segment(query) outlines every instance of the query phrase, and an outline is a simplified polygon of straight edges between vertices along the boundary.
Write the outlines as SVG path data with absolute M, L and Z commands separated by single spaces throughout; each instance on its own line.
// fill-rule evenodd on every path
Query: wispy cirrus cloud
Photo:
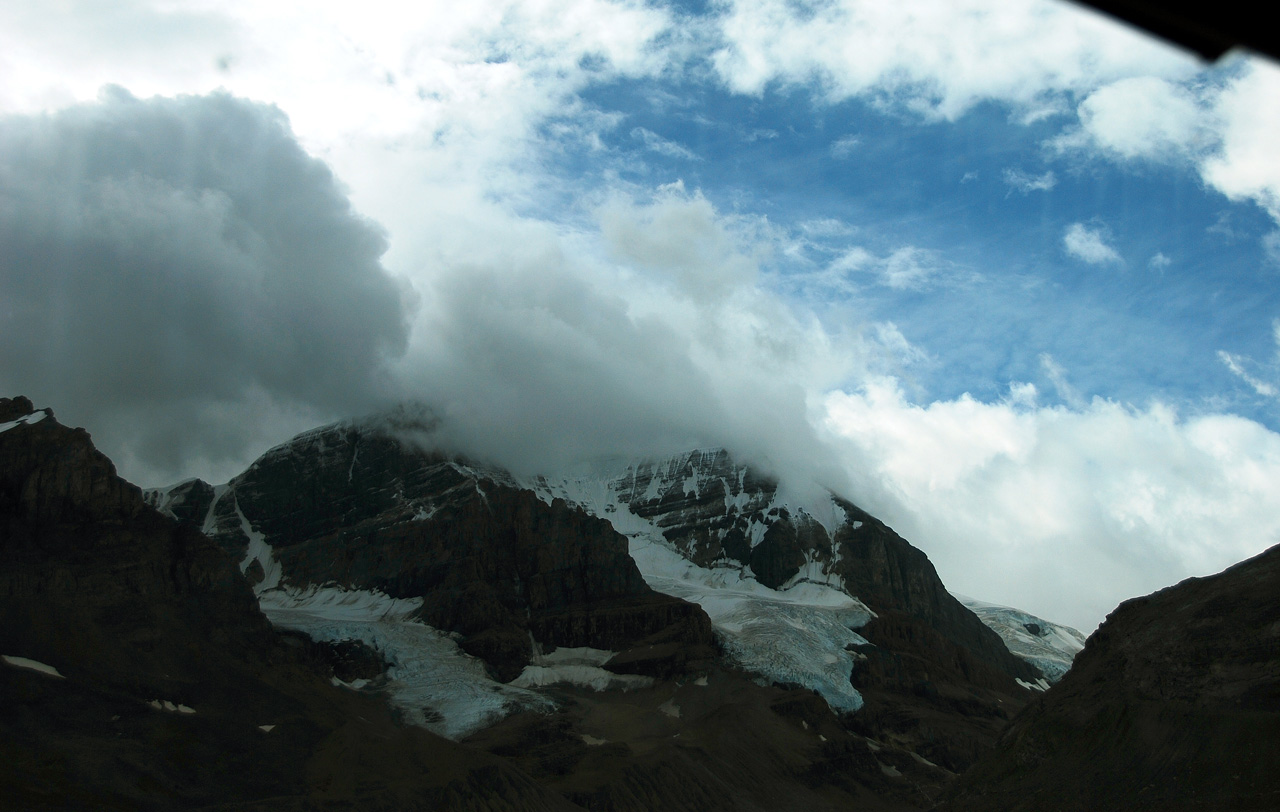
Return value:
M 698 161 L 703 159 L 684 146 L 674 141 L 665 138 L 647 128 L 637 127 L 631 130 L 631 137 L 642 142 L 647 150 L 667 157 L 690 161 Z
M 1272 336 L 1275 344 L 1273 358 L 1268 361 L 1259 362 L 1253 358 L 1220 350 L 1217 354 L 1220 361 L 1237 377 L 1249 386 L 1260 396 L 1270 399 L 1280 399 L 1280 318 L 1272 322 Z
M 861 139 L 856 135 L 847 135 L 838 139 L 832 143 L 829 149 L 830 153 L 834 158 L 841 159 L 846 159 L 854 152 L 861 142 Z
M 1048 170 L 1040 175 L 1033 175 L 1019 169 L 1006 168 L 1002 175 L 1004 183 L 1013 191 L 1017 191 L 1023 194 L 1027 194 L 1034 191 L 1050 191 L 1059 183 L 1053 170 Z
M 880 256 L 861 246 L 854 246 L 844 251 L 828 268 L 830 272 L 839 275 L 854 273 L 872 274 L 880 284 L 895 290 L 926 290 L 948 278 L 955 269 L 938 251 L 914 246 L 902 246 Z

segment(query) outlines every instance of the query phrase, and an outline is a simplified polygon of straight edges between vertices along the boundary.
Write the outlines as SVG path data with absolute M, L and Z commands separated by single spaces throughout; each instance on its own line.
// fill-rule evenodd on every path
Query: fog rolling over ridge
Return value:
M 1212 68 L 1064 6 L 1034 2 L 1001 8 L 1008 25 L 986 25 L 978 2 L 913 15 L 835 3 L 806 15 L 777 2 L 736 2 L 705 9 L 586 0 L 568 17 L 521 1 L 459 10 L 367 8 L 359 20 L 318 8 L 303 22 L 280 14 L 130 6 L 114 24 L 92 9 L 0 14 L 0 242 L 0 390 L 56 408 L 62 422 L 85 426 L 126 477 L 143 485 L 226 480 L 275 443 L 332 420 L 418 403 L 440 420 L 436 442 L 523 475 L 568 468 L 603 457 L 633 458 L 724 446 L 796 489 L 828 487 L 858 502 L 926 551 L 950 589 L 1090 630 L 1119 600 L 1223 567 L 1280 540 L 1273 494 L 1280 490 L 1275 272 L 1280 175 L 1269 149 L 1280 71 L 1249 56 Z

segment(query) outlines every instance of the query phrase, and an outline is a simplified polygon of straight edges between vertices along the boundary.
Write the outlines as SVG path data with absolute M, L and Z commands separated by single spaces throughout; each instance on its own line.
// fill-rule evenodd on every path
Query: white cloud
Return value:
M 1218 415 L 1184 419 L 1160 404 L 1139 410 L 1100 400 L 1076 409 L 1035 407 L 1034 390 L 1015 384 L 1008 402 L 987 405 L 966 396 L 921 407 L 908 402 L 893 379 L 869 383 L 856 393 L 834 393 L 826 399 L 827 427 L 849 443 L 854 477 L 884 484 L 871 509 L 929 554 L 949 588 L 1015 606 L 1089 630 L 1121 600 L 1166 586 L 1188 576 L 1209 574 L 1280 541 L 1280 518 L 1274 510 L 1274 494 L 1280 491 L 1280 436 L 1244 418 Z
M 724 444 L 772 467 L 838 485 L 845 477 L 832 449 L 822 444 L 811 422 L 810 407 L 834 387 L 888 365 L 912 349 L 896 330 L 832 330 L 763 286 L 758 262 L 770 252 L 770 232 L 719 212 L 703 197 L 674 184 L 646 197 L 611 197 L 598 209 L 599 225 L 572 231 L 531 220 L 488 218 L 484 233 L 468 235 L 473 251 L 447 260 L 419 282 L 423 305 L 408 352 L 395 371 L 406 391 L 441 410 L 460 449 L 524 471 L 602 454 L 654 453 L 698 445 Z
M 1204 180 L 1233 200 L 1246 199 L 1256 202 L 1280 223 L 1280 162 L 1276 157 L 1276 135 L 1280 130 L 1280 67 L 1261 60 L 1252 60 L 1244 67 L 1239 77 L 1228 85 L 1217 97 L 1214 104 L 1214 114 L 1220 122 L 1221 149 L 1201 165 Z
M 1273 399 L 1280 399 L 1280 344 L 1280 318 L 1272 322 L 1272 336 L 1275 346 L 1273 359 L 1269 362 L 1260 362 L 1248 357 L 1219 350 L 1218 355 L 1220 361 L 1235 375 L 1247 384 L 1260 396 Z
M 1063 239 L 1064 247 L 1069 254 L 1091 264 L 1118 263 L 1122 261 L 1120 256 L 1107 242 L 1104 230 L 1099 227 L 1089 227 L 1079 222 L 1071 224 L 1066 230 Z
M 1033 191 L 1050 191 L 1057 185 L 1057 179 L 1053 171 L 1049 170 L 1041 175 L 1036 176 L 1019 169 L 1006 168 L 1003 173 L 1003 181 L 1014 190 L 1027 194 Z
M 1161 272 L 1172 265 L 1172 260 L 1162 252 L 1157 252 L 1148 260 L 1148 267 L 1154 270 Z
M 1021 0 L 999 3 L 1000 22 L 993 21 L 992 4 L 983 0 L 951 0 L 947 2 L 868 3 L 843 0 L 805 5 L 805 14 L 795 14 L 795 4 L 782 0 L 731 0 L 720 23 L 724 44 L 713 59 L 722 80 L 737 92 L 759 94 L 770 84 L 796 85 L 817 82 L 830 100 L 865 96 L 891 106 L 918 111 L 927 116 L 954 120 L 979 102 L 992 99 L 1022 109 L 1031 119 L 1057 109 L 1056 96 L 1081 93 L 1128 76 L 1154 75 L 1172 78 L 1190 75 L 1196 68 L 1194 59 L 1068 4 Z
M 1205 184 L 1235 201 L 1253 201 L 1280 223 L 1280 161 L 1276 161 L 1275 133 L 1280 130 L 1280 67 L 1266 60 L 1241 57 L 1213 75 L 1180 79 L 1148 75 L 1123 78 L 1093 90 L 1078 106 L 1079 124 L 1048 143 L 1057 151 L 1095 150 L 1112 159 L 1175 162 L 1185 161 L 1195 166 Z
M 1060 149 L 1086 147 L 1097 149 L 1114 158 L 1129 160 L 1135 159 L 1168 160 L 1191 157 L 1212 145 L 1213 137 L 1205 110 L 1191 91 L 1181 85 L 1156 76 L 1139 76 L 1121 79 L 1094 90 L 1078 107 L 1079 129 L 1050 142 Z
M 1264 236 L 1262 242 L 1264 253 L 1268 262 L 1275 265 L 1280 265 L 1280 230 L 1276 230 L 1270 232 Z
M 1085 401 L 1077 389 L 1069 383 L 1065 369 L 1048 353 L 1042 353 L 1039 357 L 1041 366 L 1063 402 L 1072 407 L 1078 409 L 1084 407 Z
M 1273 398 L 1280 397 L 1280 389 L 1268 382 L 1251 374 L 1245 369 L 1245 365 L 1248 361 L 1244 357 L 1219 350 L 1218 355 L 1219 359 L 1227 366 L 1230 371 L 1246 383 L 1260 395 L 1264 397 Z

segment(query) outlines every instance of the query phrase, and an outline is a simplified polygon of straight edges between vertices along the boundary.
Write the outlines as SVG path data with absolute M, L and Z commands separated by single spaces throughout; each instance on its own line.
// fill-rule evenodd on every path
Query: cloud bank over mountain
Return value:
M 696 12 L 682 5 L 581 0 L 569 6 L 513 1 L 444 9 L 369 2 L 358 17 L 323 3 L 304 17 L 270 4 L 97 6 L 0 8 L 0 387 L 87 426 L 128 477 L 149 485 L 193 475 L 225 480 L 267 446 L 321 422 L 415 399 L 440 414 L 456 447 L 523 471 L 606 454 L 635 455 L 722 444 L 776 472 L 842 489 L 931 554 L 952 588 L 1089 628 L 1119 599 L 1217 569 L 1280 539 L 1268 505 L 1279 487 L 1272 244 L 1280 218 L 1275 65 L 1240 56 L 1215 69 L 1064 5 L 1037 2 L 880 5 L 739 0 Z
M 354 211 L 329 169 L 299 147 L 279 109 L 222 94 L 141 101 L 113 87 L 97 102 L 68 108 L 47 117 L 10 117 L 0 122 L 0 201 L 0 284 L 5 292 L 1 358 L 6 386 L 35 396 L 101 432 L 122 465 L 178 470 L 199 460 L 240 462 L 272 437 L 278 420 L 368 408 L 372 394 L 385 389 L 385 360 L 405 351 L 413 291 L 387 273 L 378 260 L 388 245 L 382 229 Z

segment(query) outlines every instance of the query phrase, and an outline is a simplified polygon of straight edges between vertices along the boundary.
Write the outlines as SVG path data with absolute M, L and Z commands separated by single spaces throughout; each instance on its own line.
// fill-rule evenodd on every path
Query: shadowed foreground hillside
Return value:
M 1280 809 L 1280 545 L 1214 576 L 1189 580 L 1149 596 L 1128 601 L 1116 609 L 1093 636 L 1061 682 L 1016 717 L 995 748 L 966 773 L 945 809 L 949 812 L 1000 810 L 1035 812 L 1084 812 L 1088 810 L 1158 810 L 1165 812 Z

